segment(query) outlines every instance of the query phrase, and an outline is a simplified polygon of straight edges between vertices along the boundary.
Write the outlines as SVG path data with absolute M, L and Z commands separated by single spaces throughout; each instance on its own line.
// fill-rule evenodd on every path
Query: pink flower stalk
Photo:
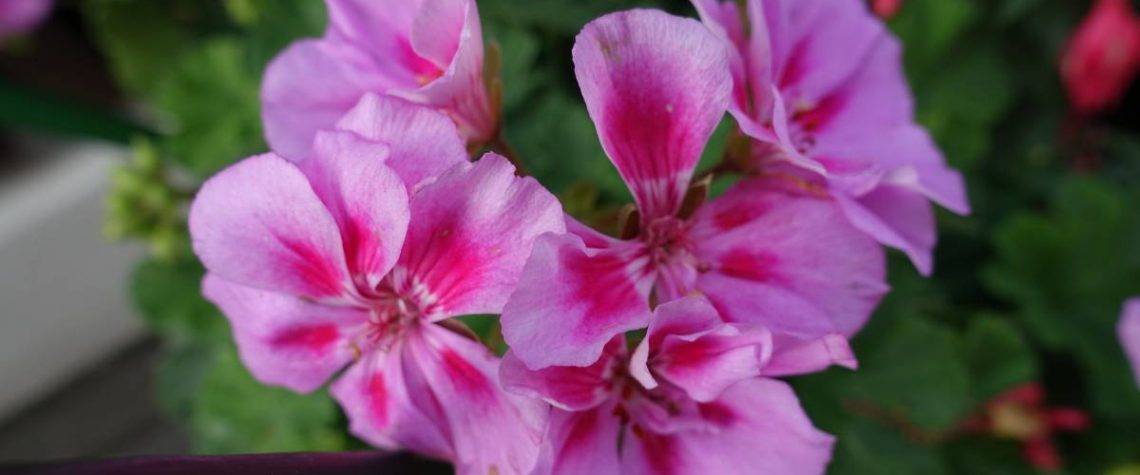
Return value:
M 366 93 L 390 94 L 443 111 L 453 119 L 465 139 L 473 144 L 488 141 L 497 132 L 498 114 L 483 82 L 484 48 L 478 12 L 474 0 L 326 0 L 330 23 L 323 38 L 297 41 L 269 64 L 262 83 L 262 115 L 267 139 L 274 152 L 295 161 L 307 158 L 316 131 L 330 127 Z
M 732 85 L 724 48 L 700 23 L 651 10 L 633 10 L 606 15 L 588 24 L 578 36 L 573 51 L 576 76 L 606 152 L 629 187 L 637 203 L 636 236 L 623 240 L 606 237 L 570 219 L 568 235 L 547 235 L 538 240 L 517 288 L 502 313 L 503 334 L 516 357 L 532 369 L 554 366 L 589 366 L 597 361 L 609 341 L 624 332 L 649 326 L 651 303 L 663 303 L 694 293 L 705 294 L 727 321 L 758 323 L 775 333 L 776 353 L 795 352 L 804 366 L 824 367 L 833 362 L 854 365 L 845 338 L 859 329 L 886 290 L 882 248 L 847 223 L 834 202 L 786 180 L 756 178 L 739 183 L 721 197 L 699 207 L 682 206 L 702 148 L 725 111 Z
M 1125 302 L 1121 317 L 1117 328 L 1120 342 L 1132 366 L 1137 385 L 1140 385 L 1140 297 L 1130 299 Z
M 51 10 L 54 2 L 50 0 L 2 0 L 0 4 L 0 41 L 15 36 L 27 33 L 36 27 L 47 17 Z
M 551 367 L 532 371 L 509 351 L 501 367 L 503 384 L 510 390 L 543 399 L 554 406 L 535 474 L 776 474 L 805 474 L 822 473 L 830 458 L 834 438 L 814 428 L 787 384 L 765 377 L 772 362 L 772 335 L 760 326 L 722 323 L 713 307 L 702 297 L 688 297 L 658 306 L 646 336 L 631 355 L 628 351 L 622 335 L 610 339 L 600 360 L 587 367 Z
M 1098 0 L 1092 10 L 1075 31 L 1065 47 L 1061 61 L 1061 76 L 1074 110 L 1085 115 L 1092 115 L 1109 109 L 1119 101 L 1140 69 L 1140 19 L 1132 9 L 1130 0 Z
M 743 133 L 752 139 L 751 154 L 742 161 L 749 171 L 770 174 L 790 174 L 816 185 L 833 197 L 853 225 L 883 244 L 903 250 L 923 274 L 930 274 L 933 266 L 932 251 L 936 243 L 936 225 L 929 199 L 959 214 L 970 213 L 961 175 L 945 165 L 941 154 L 925 130 L 914 122 L 912 98 L 901 67 L 901 48 L 899 43 L 867 9 L 862 0 L 747 0 L 747 26 L 734 1 L 692 0 L 705 24 L 729 46 L 734 88 L 730 110 Z
M 347 413 L 352 433 L 380 447 L 401 447 L 454 462 L 461 473 L 525 473 L 535 462 L 545 415 L 542 403 L 504 393 L 497 382 L 499 360 L 483 345 L 454 330 L 462 326 L 448 321 L 454 315 L 498 313 L 517 281 L 536 235 L 565 231 L 561 209 L 555 198 L 532 179 L 515 177 L 513 167 L 503 158 L 490 153 L 474 164 L 467 162 L 463 143 L 450 119 L 440 113 L 390 97 L 369 97 L 346 116 L 339 130 L 318 132 L 311 157 L 297 165 L 273 153 L 249 158 L 207 180 L 194 202 L 189 217 L 194 249 L 208 270 L 202 291 L 230 320 L 243 362 L 258 380 L 303 392 L 314 391 L 345 366 L 349 368 L 331 385 L 331 393 Z M 438 177 L 424 177 L 424 171 L 446 163 L 452 166 Z

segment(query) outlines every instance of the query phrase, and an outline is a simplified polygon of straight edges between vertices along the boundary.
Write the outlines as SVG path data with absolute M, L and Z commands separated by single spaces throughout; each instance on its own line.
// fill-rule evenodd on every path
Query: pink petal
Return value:
M 596 125 L 604 148 L 633 193 L 645 220 L 673 214 L 680 205 L 692 172 L 710 135 L 727 108 L 732 85 L 725 49 L 721 42 L 699 23 L 653 10 L 632 10 L 604 16 L 589 23 L 577 37 L 573 51 L 575 72 L 591 117 Z
M 415 405 L 408 393 L 408 385 L 403 363 L 404 353 L 404 343 L 400 342 L 385 351 L 373 351 L 366 354 L 330 387 L 330 392 L 342 408 L 347 416 L 351 433 L 372 445 L 392 450 L 407 449 L 426 456 L 448 460 L 454 459 L 454 450 L 448 437 L 447 426 L 438 425 L 434 419 Z
M 617 475 L 623 473 L 618 459 L 619 434 L 622 429 L 620 419 L 614 415 L 614 404 L 608 404 L 601 407 L 579 412 L 570 412 L 559 410 L 551 410 L 550 420 L 536 467 L 532 474 L 537 475 L 550 474 Z
M 529 368 L 536 369 L 552 366 L 588 366 L 597 361 L 605 345 L 615 336 L 630 330 L 645 327 L 649 321 L 648 294 L 653 282 L 651 273 L 647 272 L 644 259 L 634 260 L 631 255 L 638 250 L 635 244 L 625 244 L 621 247 L 589 250 L 578 236 L 550 234 L 539 238 L 525 267 L 517 288 L 504 308 L 501 319 L 503 335 L 517 357 Z
M 319 387 L 354 357 L 350 341 L 368 320 L 368 313 L 361 309 L 321 305 L 293 296 L 259 290 L 230 282 L 214 274 L 208 274 L 202 282 L 202 294 L 219 308 L 229 321 L 243 362 L 256 379 L 266 384 L 283 386 L 298 392 L 311 392 Z
M 837 365 L 850 369 L 856 369 L 858 365 L 853 352 L 849 345 L 846 337 L 838 334 L 829 334 L 813 340 L 802 341 L 787 337 L 777 338 L 774 344 L 774 353 L 763 369 L 763 375 L 770 377 L 774 377 L 805 374 L 821 371 L 833 365 Z
M 782 24 L 779 39 L 772 42 L 779 47 L 773 52 L 776 84 L 783 92 L 785 100 L 792 101 L 804 100 L 819 101 L 850 77 L 865 61 L 876 42 L 887 34 L 882 24 L 868 11 L 862 2 L 822 0 L 783 0 L 767 3 L 765 14 L 779 19 Z M 775 12 L 767 9 L 779 9 Z
M 603 355 L 593 364 L 587 367 L 567 366 L 555 366 L 531 371 L 510 350 L 503 358 L 500 375 L 503 386 L 509 391 L 530 397 L 542 399 L 561 410 L 580 411 L 596 407 L 609 397 L 609 382 L 618 361 L 617 357 L 625 352 L 625 342 L 623 336 L 616 336 L 606 345 Z
M 499 313 L 518 280 L 536 237 L 547 232 L 564 232 L 563 215 L 558 200 L 532 178 L 517 177 L 513 166 L 502 156 L 488 154 L 474 164 L 462 163 L 420 190 L 411 200 L 412 217 L 405 246 L 394 273 L 396 290 L 422 294 L 421 302 L 430 307 L 423 309 L 433 320 L 457 315 Z
M 716 401 L 700 405 L 700 412 L 712 430 L 683 431 L 670 434 L 659 434 L 643 430 L 627 429 L 622 456 L 622 474 L 822 474 L 830 459 L 834 439 L 814 427 L 804 413 L 791 389 L 783 382 L 755 377 L 730 386 Z
M 396 173 L 383 163 L 389 151 L 386 146 L 363 139 L 349 132 L 319 132 L 316 137 L 314 155 L 299 166 L 308 177 L 314 191 L 328 209 L 338 224 L 350 274 L 358 284 L 370 289 L 374 288 L 393 266 L 403 245 L 409 218 L 409 207 L 406 188 Z
M 710 303 L 702 297 L 688 297 L 660 305 L 656 309 L 646 337 L 640 344 L 631 360 L 631 374 L 650 390 L 658 385 L 649 373 L 666 380 L 680 388 L 696 401 L 707 402 L 717 398 L 727 387 L 739 381 L 760 375 L 761 371 L 770 354 L 772 347 L 771 335 L 761 327 L 725 324 Z
M 1133 368 L 1135 379 L 1140 386 L 1140 298 L 1134 298 L 1125 302 L 1124 309 L 1119 323 L 1117 328 L 1121 344 Z
M 42 22 L 52 10 L 54 2 L 50 0 L 6 0 L 0 3 L 0 40 L 6 39 L 11 36 L 25 33 L 30 31 Z
M 895 186 L 884 184 L 857 199 L 850 198 L 841 194 L 836 194 L 836 201 L 852 225 L 881 243 L 902 250 L 909 257 L 921 274 L 928 275 L 933 271 L 933 258 L 932 253 L 937 240 L 936 225 L 932 207 L 924 197 L 909 190 Z
M 409 338 L 403 363 L 412 404 L 433 418 L 433 423 L 451 438 L 457 472 L 472 474 L 501 473 L 526 473 L 535 465 L 549 407 L 534 399 L 511 395 L 502 391 L 497 380 L 499 361 L 487 348 L 478 343 L 435 325 L 425 325 L 417 335 Z
M 318 130 L 332 127 L 338 119 L 354 106 L 366 91 L 383 92 L 400 84 L 376 70 L 371 56 L 346 42 L 329 39 L 298 41 L 290 46 L 270 63 L 266 70 L 261 87 L 262 115 L 266 137 L 272 150 L 293 161 L 301 161 L 309 156 L 313 139 Z
M 696 256 L 707 270 L 699 279 L 697 285 L 727 321 L 752 323 L 764 326 L 777 335 L 786 334 L 807 340 L 833 333 L 851 335 L 861 327 L 886 291 L 884 253 L 875 242 L 849 224 L 832 201 L 813 195 L 810 188 L 801 190 L 796 185 L 777 179 L 752 179 L 739 183 L 722 196 L 704 206 L 693 218 L 692 240 L 697 243 Z
M 464 143 L 452 121 L 443 113 L 390 96 L 380 96 L 369 93 L 336 124 L 337 129 L 352 132 L 365 139 L 379 142 L 387 145 L 389 149 L 388 157 L 385 163 L 401 177 L 410 192 L 416 191 L 420 186 L 458 164 L 468 160 Z
M 412 34 L 413 47 L 421 54 L 435 62 L 443 70 L 429 81 L 421 80 L 422 88 L 393 91 L 397 95 L 438 108 L 448 113 L 456 123 L 461 134 L 471 143 L 482 143 L 491 140 L 498 131 L 498 116 L 497 105 L 492 103 L 483 80 L 484 46 L 478 12 L 475 2 L 471 0 L 424 0 L 423 7 L 415 21 Z
M 268 154 L 248 158 L 218 173 L 203 185 L 191 206 L 189 223 L 194 251 L 209 271 L 229 281 L 261 289 L 319 299 L 343 297 L 351 287 L 341 240 L 336 221 L 322 203 L 301 171 L 279 156 Z

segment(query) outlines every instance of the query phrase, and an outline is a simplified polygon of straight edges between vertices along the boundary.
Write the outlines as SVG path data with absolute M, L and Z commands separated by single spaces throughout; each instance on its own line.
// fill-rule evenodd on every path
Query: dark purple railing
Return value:
M 263 475 L 339 475 L 348 474 L 393 475 L 447 474 L 452 473 L 450 466 L 403 453 L 371 452 L 315 453 L 295 453 L 213 456 L 145 456 L 98 460 L 81 460 L 45 463 L 18 464 L 0 463 L 0 474 L 7 475 Z

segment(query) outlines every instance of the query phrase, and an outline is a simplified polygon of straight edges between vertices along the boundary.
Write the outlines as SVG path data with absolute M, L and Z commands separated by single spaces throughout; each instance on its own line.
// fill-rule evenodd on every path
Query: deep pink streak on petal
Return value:
M 733 277 L 761 282 L 770 282 L 779 279 L 779 275 L 774 271 L 779 263 L 779 258 L 772 254 L 761 251 L 753 252 L 746 249 L 738 249 L 729 252 L 722 257 L 719 269 L 721 273 Z
M 715 402 L 703 403 L 697 407 L 702 418 L 717 426 L 726 427 L 736 422 L 737 417 L 731 408 L 720 402 Z
M 817 132 L 827 127 L 846 104 L 846 98 L 842 92 L 837 92 L 827 96 L 810 108 L 798 111 L 793 114 L 792 120 L 796 122 L 802 129 L 808 132 Z
M 678 467 L 675 461 L 676 453 L 676 444 L 672 437 L 667 435 L 660 435 L 634 426 L 630 432 L 641 441 L 648 468 L 656 475 L 673 475 Z
M 610 322 L 600 319 L 614 314 L 633 311 L 640 297 L 632 281 L 626 278 L 627 273 L 617 270 L 626 266 L 627 262 L 617 255 L 609 254 L 599 254 L 592 257 L 576 253 L 563 253 L 562 262 L 570 272 L 566 273 L 575 279 L 570 303 L 585 303 L 587 307 L 582 324 L 590 329 L 586 333 L 592 335 L 597 333 L 601 326 Z
M 334 324 L 291 328 L 276 334 L 271 341 L 272 346 L 302 347 L 315 352 L 322 352 L 339 339 L 340 335 L 339 330 Z
M 741 202 L 718 212 L 713 215 L 713 222 L 721 231 L 727 231 L 740 226 L 760 217 L 769 211 L 771 207 L 771 203 L 759 200 L 755 202 Z
M 780 79 L 778 83 L 779 89 L 784 90 L 800 81 L 804 77 L 805 73 L 804 61 L 803 57 L 808 48 L 810 40 L 806 38 L 798 44 L 797 44 L 789 56 L 780 75 Z
M 581 452 L 590 450 L 595 436 L 594 432 L 598 430 L 598 425 L 599 410 L 588 410 L 576 414 L 565 438 L 555 458 L 555 464 L 551 473 L 559 473 L 565 461 L 577 457 L 587 457 L 591 454 Z M 614 434 L 614 442 L 617 443 L 617 434 Z
M 280 243 L 293 254 L 294 259 L 286 264 L 314 290 L 319 293 L 311 297 L 324 297 L 340 295 L 342 291 L 339 270 L 335 268 L 333 263 L 326 260 L 320 254 L 310 243 L 278 236 Z
M 495 397 L 494 389 L 486 377 L 465 358 L 449 348 L 444 348 L 441 353 L 442 360 L 444 369 L 458 389 L 471 399 L 490 400 Z
M 389 410 L 389 392 L 383 375 L 379 370 L 371 375 L 365 388 L 367 393 L 365 399 L 368 403 L 370 411 L 375 421 L 376 425 L 382 427 L 387 425 L 390 417 Z

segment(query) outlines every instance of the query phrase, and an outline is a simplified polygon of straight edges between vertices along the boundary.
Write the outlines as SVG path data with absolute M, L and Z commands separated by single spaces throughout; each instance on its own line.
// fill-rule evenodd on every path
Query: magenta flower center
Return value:
M 686 221 L 673 217 L 662 217 L 654 220 L 647 225 L 641 236 L 647 254 L 654 267 L 658 268 L 679 263 L 692 264 L 694 260 L 692 252 L 694 247 L 692 241 L 688 235 L 689 226 Z

